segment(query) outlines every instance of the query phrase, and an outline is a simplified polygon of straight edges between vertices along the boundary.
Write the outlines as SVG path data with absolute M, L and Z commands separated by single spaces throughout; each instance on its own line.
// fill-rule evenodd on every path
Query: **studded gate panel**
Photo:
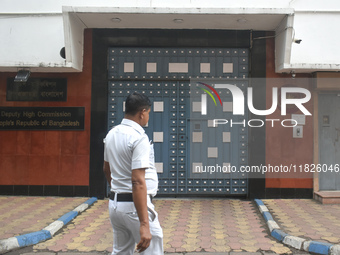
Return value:
M 248 53 L 246 49 L 200 49 L 140 48 L 109 48 L 109 90 L 108 129 L 120 123 L 124 115 L 126 96 L 134 91 L 145 93 L 153 102 L 148 125 L 145 129 L 149 137 L 154 143 L 156 167 L 159 177 L 159 194 L 247 194 L 247 176 L 233 175 L 217 175 L 213 177 L 201 175 L 192 175 L 190 164 L 190 142 L 192 138 L 190 134 L 190 113 L 191 109 L 190 100 L 190 78 L 241 78 L 246 79 L 248 74 Z M 239 144 L 246 144 L 247 137 L 245 129 L 239 129 L 236 134 L 245 134 L 242 141 L 239 135 L 234 136 Z M 235 151 L 241 150 L 239 146 L 235 146 Z M 247 148 L 243 148 L 243 153 L 247 153 Z

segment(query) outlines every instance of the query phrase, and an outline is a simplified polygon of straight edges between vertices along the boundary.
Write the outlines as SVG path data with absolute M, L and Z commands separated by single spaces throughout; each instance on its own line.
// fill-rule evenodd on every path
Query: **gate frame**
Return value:
M 93 57 L 92 61 L 93 65 L 93 71 L 91 105 L 91 127 L 90 150 L 90 171 L 89 178 L 90 186 L 89 190 L 90 196 L 96 196 L 103 199 L 106 195 L 106 181 L 102 170 L 103 164 L 103 139 L 106 135 L 107 131 L 107 112 L 108 104 L 107 100 L 108 86 L 107 68 L 108 66 L 107 51 L 109 47 L 214 47 L 237 48 L 249 48 L 249 78 L 261 78 L 266 77 L 266 40 L 256 40 L 251 43 L 251 35 L 257 37 L 266 36 L 267 32 L 259 31 L 255 32 L 251 31 L 225 30 L 169 30 L 147 29 L 93 29 L 93 38 L 92 45 Z M 265 129 L 260 131 L 256 130 L 248 133 L 248 146 L 249 164 L 258 165 L 265 163 Z M 248 191 L 247 198 L 258 198 L 265 197 L 266 191 L 264 178 L 254 178 L 250 175 L 248 181 Z M 265 85 L 257 84 L 260 92 L 253 99 L 259 103 L 257 105 L 265 106 L 265 100 L 262 99 L 265 95 Z

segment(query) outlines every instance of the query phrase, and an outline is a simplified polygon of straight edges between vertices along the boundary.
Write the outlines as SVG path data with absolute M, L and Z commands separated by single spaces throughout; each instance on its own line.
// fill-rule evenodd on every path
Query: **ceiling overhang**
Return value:
M 252 30 L 273 31 L 280 23 L 286 15 L 290 15 L 294 13 L 294 9 L 238 8 L 147 8 L 112 8 L 102 7 L 98 8 L 92 7 L 63 7 L 63 12 L 75 15 L 87 28 L 130 28 L 159 29 L 222 29 L 245 30 Z
M 287 16 L 293 15 L 294 9 L 252 8 L 139 8 L 135 7 L 131 8 L 105 7 L 76 7 L 64 6 L 63 10 L 66 56 L 66 62 L 70 65 L 77 71 L 82 71 L 83 53 L 83 31 L 85 28 L 126 29 L 207 29 L 238 30 L 275 31 Z

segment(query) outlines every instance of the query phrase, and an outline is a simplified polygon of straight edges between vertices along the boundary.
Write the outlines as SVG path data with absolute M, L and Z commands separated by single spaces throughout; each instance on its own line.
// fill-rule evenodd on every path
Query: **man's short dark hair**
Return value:
M 144 94 L 138 93 L 139 92 L 135 92 L 131 94 L 126 98 L 125 109 L 125 114 L 132 115 L 136 115 L 138 112 L 144 110 L 142 109 L 146 109 L 148 110 L 151 106 L 151 102 L 149 98 Z

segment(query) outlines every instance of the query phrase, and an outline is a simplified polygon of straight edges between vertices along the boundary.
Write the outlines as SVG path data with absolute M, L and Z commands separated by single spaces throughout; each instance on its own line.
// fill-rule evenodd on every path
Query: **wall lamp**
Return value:
M 30 75 L 30 71 L 29 70 L 25 70 L 21 69 L 23 70 L 19 70 L 14 79 L 14 82 L 27 82 L 28 79 Z
M 182 23 L 185 21 L 182 19 L 173 19 L 174 24 L 175 23 L 179 23 L 177 24 Z
M 295 71 L 293 70 L 289 73 L 291 74 L 293 79 L 295 79 L 296 75 Z
M 117 23 L 121 22 L 121 19 L 117 17 L 113 18 L 112 17 L 111 22 Z

